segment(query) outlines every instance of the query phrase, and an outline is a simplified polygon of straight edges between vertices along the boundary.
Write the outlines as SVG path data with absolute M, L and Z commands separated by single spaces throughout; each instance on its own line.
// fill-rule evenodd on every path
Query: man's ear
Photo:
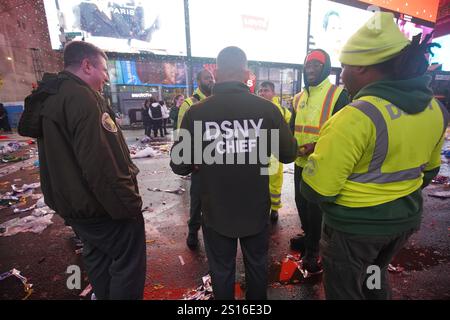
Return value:
M 244 76 L 244 81 L 243 81 L 246 85 L 247 83 L 249 79 L 250 81 L 251 71 L 247 69 L 244 71 L 243 78 Z
M 355 66 L 353 67 L 355 72 L 356 73 L 360 75 L 366 74 L 369 70 L 370 69 L 366 66 Z
M 81 65 L 81 69 L 84 74 L 91 75 L 93 66 L 89 59 L 87 58 L 86 58 L 82 60 Z

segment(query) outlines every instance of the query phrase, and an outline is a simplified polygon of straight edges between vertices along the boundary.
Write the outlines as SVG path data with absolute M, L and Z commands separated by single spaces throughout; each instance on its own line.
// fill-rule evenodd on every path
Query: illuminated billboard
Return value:
M 387 0 L 358 0 L 368 4 L 373 5 L 400 13 L 406 14 L 420 19 L 432 22 L 436 22 L 438 8 L 439 6 L 439 0 Z
M 207 1 L 201 0 L 189 0 L 189 6 L 192 52 L 192 56 L 215 58 L 222 48 L 229 46 L 238 46 L 244 50 L 249 60 L 291 63 L 302 64 L 306 53 L 308 12 L 308 1 L 304 0 L 299 1 L 293 0 L 280 0 L 275 2 L 271 0 L 211 0 Z
M 437 43 L 442 47 L 440 48 L 433 48 L 432 51 L 434 54 L 434 56 L 430 56 L 430 63 L 435 63 L 442 64 L 442 70 L 445 71 L 450 71 L 450 35 L 445 36 L 433 39 L 433 41 L 431 42 Z
M 73 0 L 44 0 L 45 8 L 51 43 L 53 49 L 62 49 L 64 41 L 73 40 L 84 40 L 93 44 L 106 51 L 134 53 L 141 52 L 152 52 L 157 54 L 180 55 L 186 55 L 185 26 L 183 0 L 153 0 L 141 1 L 119 0 L 93 0 L 89 1 Z
M 332 67 L 340 67 L 339 56 L 341 48 L 346 42 L 373 14 L 373 12 L 326 0 L 313 0 L 311 10 L 311 39 L 310 48 L 324 49 L 330 55 Z

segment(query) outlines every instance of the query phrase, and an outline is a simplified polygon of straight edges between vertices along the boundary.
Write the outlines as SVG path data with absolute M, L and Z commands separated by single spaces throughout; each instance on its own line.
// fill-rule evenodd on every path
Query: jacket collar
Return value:
M 249 93 L 249 87 L 245 84 L 241 82 L 233 81 L 229 82 L 224 82 L 215 84 L 213 91 L 214 94 L 233 93 Z
M 324 86 L 328 86 L 330 83 L 330 81 L 327 76 L 322 82 L 315 86 L 311 86 L 307 89 L 310 89 L 308 90 L 310 94 L 313 93 L 320 91 Z
M 74 74 L 69 71 L 65 70 L 59 73 L 59 76 L 73 80 L 79 84 L 84 86 L 86 87 L 94 93 L 100 96 L 100 93 L 94 90 L 83 80 Z
M 200 100 L 204 100 L 206 97 L 206 95 L 199 89 L 201 88 L 197 88 L 194 92 L 194 96 L 196 93 L 200 98 Z

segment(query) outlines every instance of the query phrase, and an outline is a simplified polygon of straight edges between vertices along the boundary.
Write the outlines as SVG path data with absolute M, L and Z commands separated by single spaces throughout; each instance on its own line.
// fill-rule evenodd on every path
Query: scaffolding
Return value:
M 38 82 L 42 79 L 44 72 L 42 64 L 42 61 L 40 51 L 42 50 L 35 48 L 30 48 L 32 57 L 33 66 L 35 74 L 36 80 L 36 82 Z

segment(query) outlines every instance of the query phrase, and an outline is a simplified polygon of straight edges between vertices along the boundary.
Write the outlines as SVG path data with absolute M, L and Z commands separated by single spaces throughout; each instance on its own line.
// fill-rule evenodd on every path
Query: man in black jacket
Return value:
M 220 52 L 217 59 L 216 83 L 212 96 L 192 106 L 185 115 L 181 124 L 179 139 L 173 147 L 171 155 L 171 168 L 177 174 L 186 175 L 196 170 L 200 176 L 201 198 L 204 242 L 212 279 L 213 290 L 215 299 L 234 299 L 236 251 L 238 238 L 242 249 L 246 273 L 246 299 L 266 299 L 267 279 L 269 223 L 270 201 L 268 168 L 270 153 L 276 155 L 282 163 L 287 163 L 295 160 L 297 144 L 288 126 L 276 106 L 269 101 L 251 94 L 245 83 L 248 77 L 246 53 L 236 47 L 227 47 Z
M 90 43 L 75 41 L 67 45 L 64 51 L 64 60 L 65 70 L 52 78 L 41 82 L 37 92 L 47 90 L 52 93 L 42 102 L 42 111 L 35 117 L 41 117 L 41 135 L 38 140 L 41 185 L 46 204 L 58 213 L 74 230 L 84 243 L 83 253 L 84 261 L 95 294 L 98 299 L 142 299 L 146 272 L 146 248 L 144 224 L 141 208 L 142 202 L 139 192 L 136 177 L 139 171 L 130 159 L 129 150 L 120 129 L 116 124 L 113 112 L 99 93 L 108 79 L 105 53 Z M 26 132 L 31 123 L 23 120 L 18 132 Z M 32 109 L 38 110 L 41 104 Z

